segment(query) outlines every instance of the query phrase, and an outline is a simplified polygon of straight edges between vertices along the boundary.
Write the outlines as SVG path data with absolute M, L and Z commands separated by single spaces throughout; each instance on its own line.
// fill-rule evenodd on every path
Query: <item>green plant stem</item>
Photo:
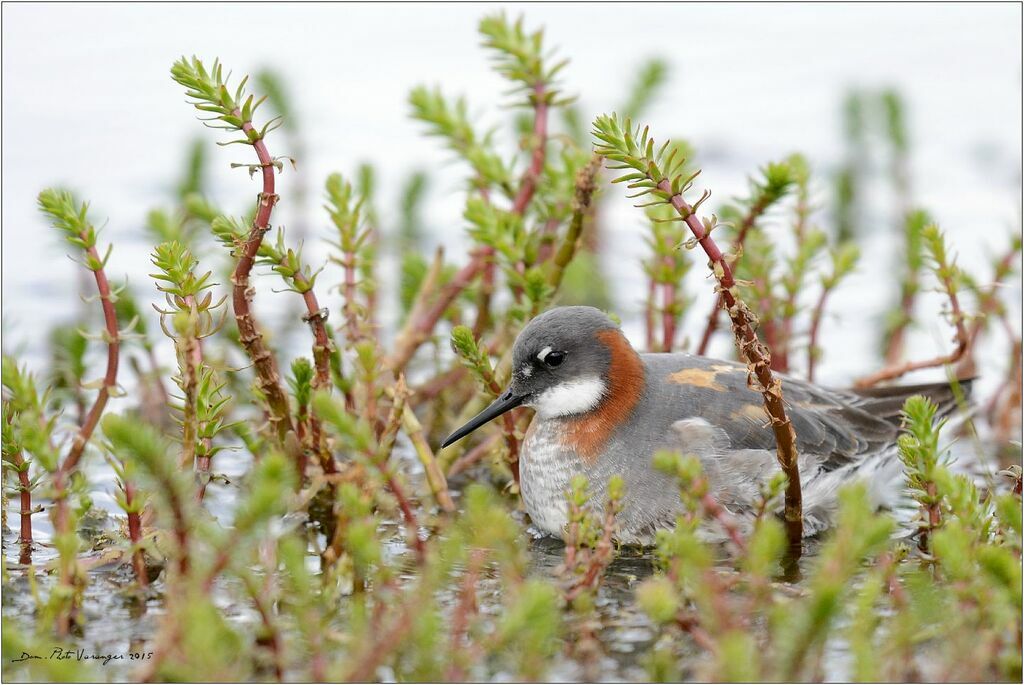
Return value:
M 419 535 L 419 527 L 417 518 L 411 504 L 389 465 L 388 460 L 393 448 L 395 438 L 400 427 L 408 393 L 404 378 L 400 376 L 395 391 L 395 395 L 389 419 L 380 438 L 377 448 L 368 454 L 371 461 L 377 468 L 394 496 L 407 526 L 418 563 L 422 566 L 426 561 L 426 547 Z
M 406 403 L 403 408 L 402 415 L 403 430 L 409 438 L 420 461 L 423 466 L 428 485 L 435 500 L 444 512 L 449 513 L 455 512 L 456 508 L 449 492 L 444 474 L 437 463 L 435 456 L 427 440 L 422 426 L 411 407 Z
M 182 389 L 184 393 L 182 424 L 182 442 L 181 465 L 185 468 L 191 468 L 195 467 L 196 444 L 198 432 L 197 397 L 197 377 L 199 365 L 202 359 L 194 329 L 188 330 L 178 344 L 182 367 Z M 188 295 L 185 299 L 186 304 L 190 309 L 190 318 L 194 317 L 194 297 Z
M 604 159 L 601 155 L 594 154 L 588 164 L 581 169 L 576 175 L 573 203 L 573 211 L 568 230 L 554 257 L 548 279 L 549 284 L 556 290 L 561 284 L 565 269 L 575 256 L 583 230 L 585 218 L 589 214 L 596 189 L 596 179 Z

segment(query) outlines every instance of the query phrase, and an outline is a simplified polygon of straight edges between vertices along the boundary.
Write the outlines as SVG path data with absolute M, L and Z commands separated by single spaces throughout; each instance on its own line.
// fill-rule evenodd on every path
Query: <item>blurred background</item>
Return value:
M 441 5 L 107 4 L 4 4 L 3 11 L 3 346 L 34 366 L 46 357 L 40 338 L 55 322 L 70 321 L 83 306 L 74 298 L 80 273 L 34 205 L 42 187 L 64 184 L 92 202 L 93 217 L 107 220 L 103 239 L 116 243 L 109 273 L 126 275 L 143 303 L 161 300 L 147 275 L 153 239 L 143 230 L 149 210 L 171 203 L 194 141 L 201 140 L 206 159 L 206 190 L 216 203 L 238 214 L 249 210 L 259 186 L 230 162 L 251 162 L 248 148 L 214 146 L 218 132 L 203 130 L 168 74 L 172 61 L 184 54 L 219 59 L 242 74 L 272 70 L 287 93 L 290 127 L 273 135 L 271 153 L 296 157 L 297 172 L 288 167 L 278 183 L 282 200 L 274 222 L 288 227 L 290 242 L 305 237 L 305 257 L 317 267 L 325 260 L 326 216 L 320 208 L 323 179 L 334 170 L 353 178 L 361 162 L 375 167 L 380 230 L 394 234 L 401 219 L 400 196 L 412 172 L 426 173 L 422 231 L 426 245 L 445 244 L 449 261 L 464 262 L 464 169 L 409 116 L 408 93 L 416 84 L 443 85 L 446 95 L 465 94 L 480 128 L 498 127 L 498 139 L 515 149 L 504 83 L 490 68 L 475 29 L 481 16 L 503 9 L 524 16 L 528 28 L 544 25 L 546 42 L 572 61 L 561 74 L 564 92 L 577 95 L 583 123 L 619 104 L 643 61 L 659 56 L 667 64 L 667 81 L 643 116 L 658 136 L 682 136 L 694 147 L 715 207 L 747 191 L 747 177 L 767 162 L 801 151 L 812 164 L 817 224 L 834 225 L 835 177 L 856 155 L 862 171 L 856 225 L 863 253 L 858 271 L 836 291 L 821 337 L 827 350 L 817 379 L 839 385 L 878 367 L 881 316 L 898 298 L 901 235 L 890 181 L 877 127 L 866 125 L 860 143 L 850 142 L 850 94 L 896 92 L 905 108 L 910 205 L 927 209 L 946 232 L 963 266 L 985 275 L 1021 222 L 1021 6 L 1013 4 L 682 4 L 464 4 Z M 642 345 L 644 214 L 631 208 L 618 187 L 606 188 L 605 250 L 600 254 L 611 302 L 634 342 Z M 911 332 L 910 357 L 923 358 L 949 349 L 952 328 L 938 315 L 943 299 L 927 292 L 919 303 L 925 324 Z M 712 297 L 701 259 L 687 281 L 696 301 L 682 327 L 691 340 L 699 335 Z M 264 277 L 258 311 L 285 310 L 286 294 L 273 295 Z M 341 299 L 325 287 L 338 281 L 328 268 L 321 298 L 335 311 Z M 385 262 L 380 287 L 388 301 L 399 287 Z M 995 370 L 1004 373 L 1006 350 L 996 349 L 981 359 Z M 717 338 L 711 353 L 726 355 L 732 342 Z M 172 344 L 165 340 L 159 356 L 172 362 Z M 1014 279 L 1009 300 L 1019 304 L 1019 279 Z

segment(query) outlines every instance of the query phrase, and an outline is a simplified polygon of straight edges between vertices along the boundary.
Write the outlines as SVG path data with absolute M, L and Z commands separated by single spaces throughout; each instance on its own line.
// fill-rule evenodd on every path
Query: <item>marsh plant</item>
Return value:
M 232 164 L 253 179 L 256 202 L 222 206 L 208 194 L 206 164 L 227 161 L 201 141 L 192 147 L 170 207 L 156 208 L 147 217 L 151 283 L 119 286 L 117 245 L 105 245 L 89 203 L 65 189 L 43 189 L 37 203 L 89 278 L 82 319 L 49 334 L 52 364 L 37 371 L 13 354 L 3 358 L 4 562 L 3 675 L 11 680 L 451 681 L 571 679 L 734 680 L 1019 680 L 1021 675 L 1020 335 L 1001 286 L 1019 278 L 1019 231 L 987 274 L 966 273 L 944 234 L 910 198 L 908 127 L 898 93 L 854 94 L 847 105 L 848 159 L 836 180 L 837 197 L 826 217 L 812 164 L 798 152 L 764 164 L 751 175 L 748 194 L 716 206 L 696 164 L 700 141 L 659 137 L 639 121 L 669 76 L 662 60 L 643 62 L 616 113 L 589 115 L 562 79 L 564 60 L 539 30 L 497 13 L 479 22 L 482 47 L 510 88 L 508 128 L 481 130 L 471 101 L 431 85 L 411 89 L 410 115 L 464 171 L 466 255 L 435 249 L 423 215 L 431 174 L 412 169 L 395 213 L 380 211 L 373 166 L 345 161 L 320 183 L 321 213 L 302 215 L 294 232 L 275 224 L 279 174 L 302 170 L 304 142 L 285 79 L 271 71 L 236 80 L 222 63 L 183 56 L 170 73 L 217 143 L 249 158 Z M 660 453 L 655 465 L 677 480 L 684 513 L 650 550 L 618 548 L 614 541 L 624 482 L 613 477 L 597 507 L 582 476 L 565 492 L 569 523 L 557 552 L 532 538 L 518 501 L 519 455 L 530 416 L 518 408 L 463 443 L 439 450 L 440 439 L 497 397 L 510 378 L 512 342 L 524 323 L 554 304 L 613 305 L 615 274 L 601 235 L 611 182 L 626 184 L 643 207 L 636 214 L 646 244 L 643 328 L 648 350 L 704 352 L 720 336 L 747 367 L 778 446 L 779 473 L 764 488 L 753 527 L 739 528 L 690 454 Z M 833 295 L 860 261 L 896 258 L 901 276 L 881 342 L 880 370 L 858 381 L 867 389 L 924 368 L 947 371 L 974 420 L 957 424 L 985 458 L 983 478 L 952 465 L 953 431 L 924 396 L 906 400 L 898 452 L 905 474 L 903 507 L 879 512 L 857 485 L 842 491 L 835 530 L 804 544 L 796 446 L 785 399 L 787 375 L 812 379 L 830 344 L 819 334 Z M 889 255 L 861 251 L 865 126 L 882 120 L 892 154 L 888 175 L 898 200 Z M 947 355 L 918 359 L 903 341 L 921 314 L 917 295 L 929 287 L 941 292 L 954 341 Z M 966 398 L 984 336 L 1010 338 L 1006 379 L 992 397 Z M 289 293 L 289 326 L 276 328 L 257 294 L 257 280 Z M 643 627 L 627 658 L 611 659 L 622 615 Z M 117 512 L 98 507 L 104 474 L 113 474 Z M 31 658 L 70 648 L 117 658 Z M 324 240 L 330 271 L 302 247 Z M 129 627 L 111 638 L 105 620 Z M 318 181 L 303 175 L 299 195 Z

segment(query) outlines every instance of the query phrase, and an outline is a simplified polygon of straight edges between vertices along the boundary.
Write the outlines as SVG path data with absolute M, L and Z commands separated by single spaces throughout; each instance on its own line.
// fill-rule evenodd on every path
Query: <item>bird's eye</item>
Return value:
M 566 354 L 565 352 L 557 351 L 550 351 L 544 358 L 544 364 L 550 368 L 554 368 L 560 366 L 564 361 Z

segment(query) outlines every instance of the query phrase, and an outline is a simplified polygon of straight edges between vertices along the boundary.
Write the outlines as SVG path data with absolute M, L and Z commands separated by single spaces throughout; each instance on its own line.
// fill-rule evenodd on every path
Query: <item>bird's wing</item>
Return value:
M 662 414 L 662 423 L 667 426 L 681 418 L 700 417 L 724 432 L 734 450 L 775 450 L 775 442 L 760 393 L 748 387 L 746 367 L 742 364 L 683 354 L 643 355 L 647 373 L 652 410 Z M 871 406 L 852 393 L 824 388 L 787 376 L 781 376 L 786 409 L 797 437 L 797 449 L 801 454 L 814 456 L 824 470 L 828 471 L 857 461 L 890 445 L 896 437 L 896 426 L 868 411 Z

